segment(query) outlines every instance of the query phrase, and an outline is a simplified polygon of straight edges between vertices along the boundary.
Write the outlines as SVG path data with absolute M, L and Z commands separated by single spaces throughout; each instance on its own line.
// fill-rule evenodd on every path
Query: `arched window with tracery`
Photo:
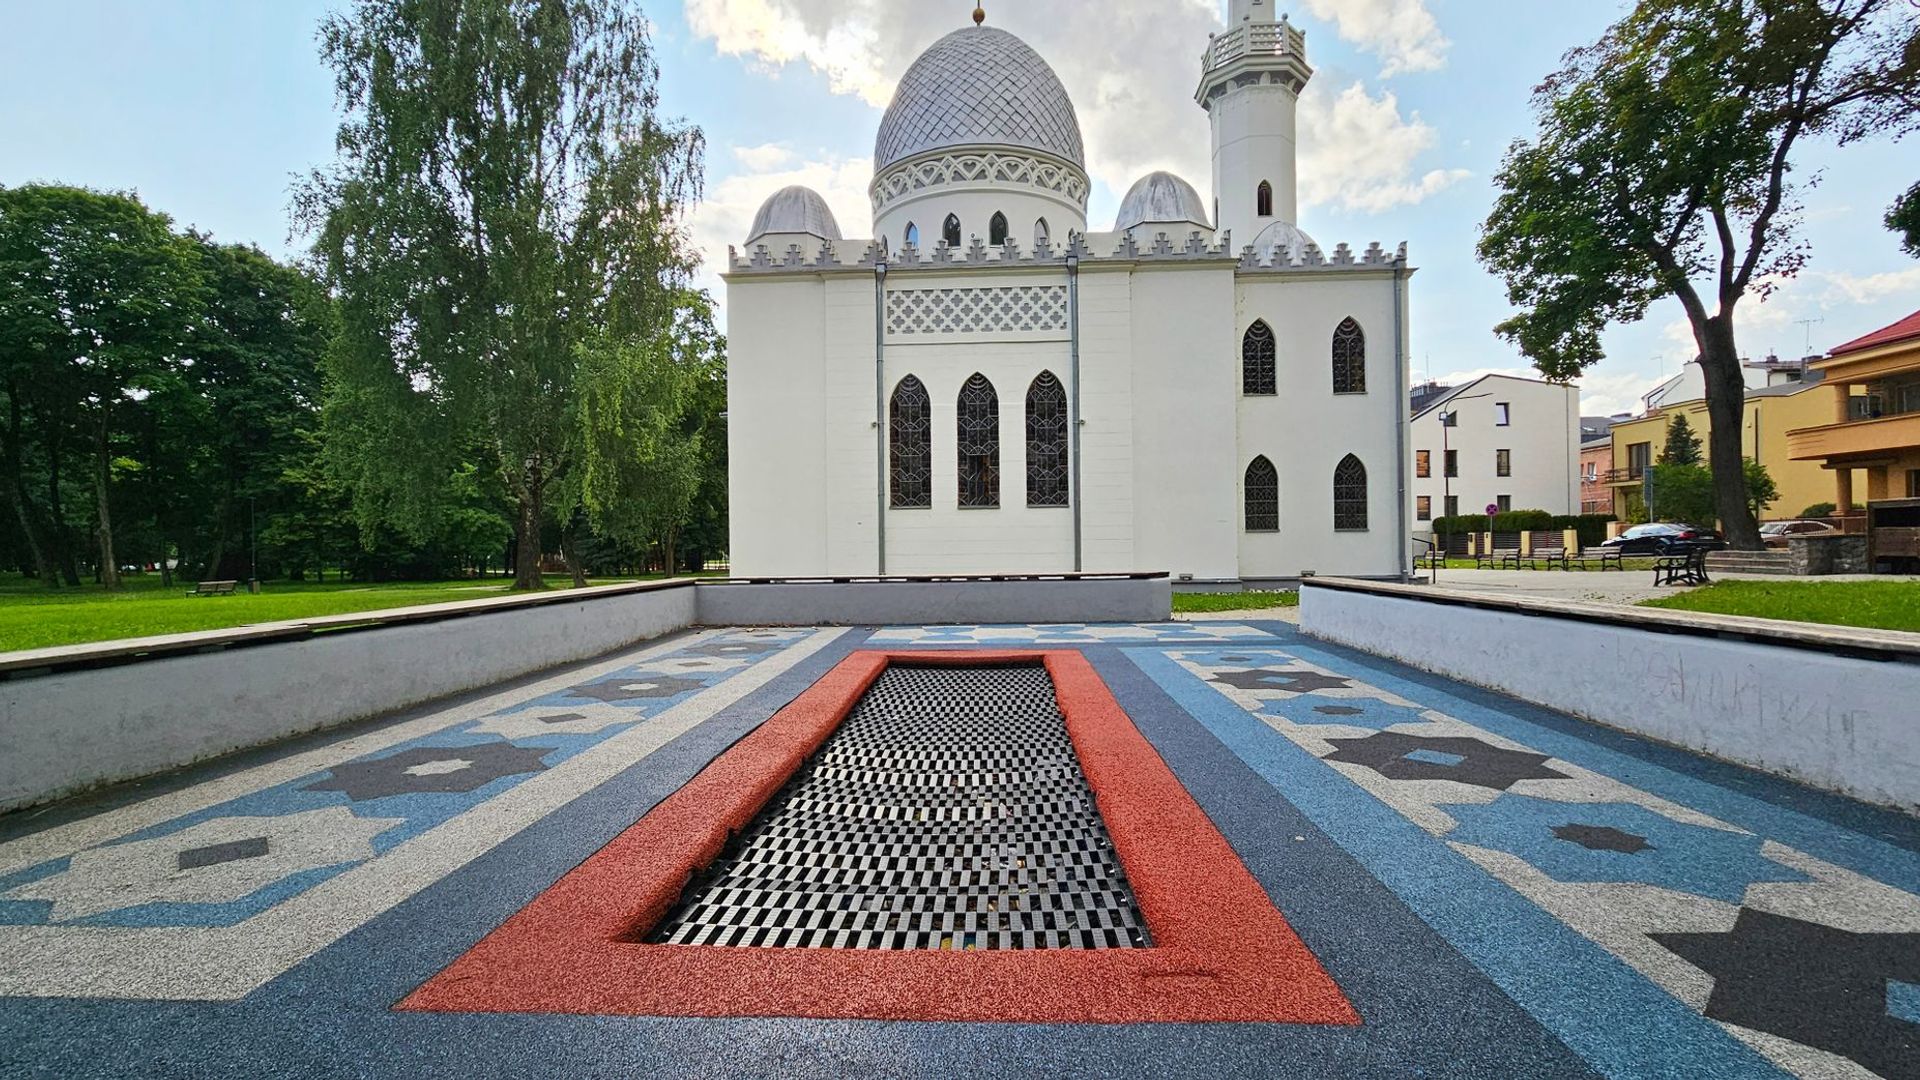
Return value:
M 1356 320 L 1348 316 L 1341 322 L 1335 332 L 1332 344 L 1332 368 L 1333 390 L 1335 394 L 1357 394 L 1366 392 L 1366 352 L 1364 332 Z
M 1247 532 L 1271 532 L 1279 530 L 1278 475 L 1274 466 L 1266 456 L 1256 456 L 1247 468 L 1244 477 L 1244 506 L 1245 528 Z
M 943 228 L 943 239 L 949 248 L 957 248 L 961 246 L 962 240 L 962 232 L 960 219 L 955 215 L 951 214 L 946 217 Z
M 1036 221 L 1034 231 L 1034 241 L 1036 248 L 1050 242 L 1050 226 L 1045 218 L 1041 218 Z
M 1009 235 L 1009 223 L 1004 213 L 996 212 L 991 217 L 989 227 L 989 243 L 994 246 L 1002 246 L 1007 242 Z
M 1000 445 L 998 400 L 994 386 L 983 374 L 975 373 L 963 386 L 959 396 L 957 413 L 958 505 L 962 507 L 997 507 L 999 503 L 999 469 Z
M 920 243 L 920 234 L 916 223 L 909 222 L 904 233 L 904 242 L 906 246 L 917 248 Z
M 1243 336 L 1243 393 L 1247 395 L 1275 395 L 1277 391 L 1276 358 L 1276 340 L 1271 328 L 1263 321 L 1256 320 Z
M 1368 480 L 1366 468 L 1357 456 L 1349 454 L 1336 467 L 1333 480 L 1334 526 L 1337 531 L 1366 531 L 1368 527 Z
M 913 375 L 907 375 L 896 387 L 891 399 L 889 429 L 890 457 L 890 506 L 896 509 L 931 507 L 931 434 L 930 397 L 924 384 Z
M 1273 216 L 1273 189 L 1271 183 L 1263 180 L 1258 186 L 1256 199 L 1257 205 L 1256 211 L 1258 216 L 1263 218 Z
M 1058 378 L 1050 372 L 1044 370 L 1030 385 L 1026 398 L 1027 466 L 1027 504 L 1031 507 L 1066 507 L 1070 505 L 1069 439 L 1068 401 L 1065 390 Z

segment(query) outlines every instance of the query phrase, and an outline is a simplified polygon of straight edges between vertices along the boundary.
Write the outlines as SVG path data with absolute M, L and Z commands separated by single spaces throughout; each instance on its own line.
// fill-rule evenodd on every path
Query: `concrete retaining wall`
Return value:
M 1309 635 L 1364 650 L 1614 727 L 1910 812 L 1920 805 L 1920 635 L 1814 627 L 1681 613 L 1497 597 L 1352 582 L 1309 583 L 1302 589 L 1301 628 Z
M 1171 614 L 1171 582 L 1165 578 L 1082 578 L 1078 579 L 824 582 L 702 582 L 698 588 L 700 622 L 713 626 L 991 624 L 1165 621 Z

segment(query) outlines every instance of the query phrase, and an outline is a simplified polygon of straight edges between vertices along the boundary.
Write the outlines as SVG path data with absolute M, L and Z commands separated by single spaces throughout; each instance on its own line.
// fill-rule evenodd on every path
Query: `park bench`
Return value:
M 1559 568 L 1568 571 L 1572 569 L 1569 552 L 1563 543 L 1555 545 L 1535 545 L 1529 557 L 1529 566 L 1537 570 L 1542 562 L 1547 569 Z
M 233 580 L 225 581 L 201 581 L 186 595 L 191 596 L 211 596 L 234 595 L 238 582 Z
M 1491 550 L 1476 557 L 1476 569 L 1504 569 L 1510 567 L 1518 571 L 1521 561 L 1521 535 L 1517 532 L 1493 534 Z
M 1670 585 L 1702 585 L 1711 584 L 1706 567 L 1706 550 L 1694 550 L 1681 553 L 1659 556 L 1655 564 L 1655 587 Z
M 1584 550 L 1575 558 L 1583 570 L 1588 568 L 1589 564 L 1597 563 L 1599 571 L 1603 572 L 1610 567 L 1624 572 L 1623 555 L 1618 549 L 1601 548 Z

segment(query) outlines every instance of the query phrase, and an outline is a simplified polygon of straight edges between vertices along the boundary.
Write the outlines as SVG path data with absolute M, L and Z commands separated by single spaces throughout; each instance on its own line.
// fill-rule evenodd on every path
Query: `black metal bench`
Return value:
M 1659 556 L 1655 563 L 1655 586 L 1680 585 L 1711 585 L 1706 566 L 1706 550 L 1695 550 L 1682 553 Z
M 191 596 L 214 596 L 231 595 L 235 593 L 238 582 L 233 580 L 224 581 L 201 581 L 186 595 Z

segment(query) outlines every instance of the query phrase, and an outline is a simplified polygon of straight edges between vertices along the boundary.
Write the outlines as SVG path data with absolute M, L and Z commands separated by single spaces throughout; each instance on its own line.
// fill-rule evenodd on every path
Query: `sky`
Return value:
M 294 183 L 332 160 L 337 117 L 331 74 L 319 63 L 318 22 L 342 0 L 0 0 L 0 186 L 47 180 L 132 192 L 182 223 L 289 258 L 306 251 L 288 213 Z M 1502 285 L 1475 262 L 1474 247 L 1505 147 L 1532 132 L 1530 91 L 1569 48 L 1592 41 L 1629 6 L 1624 0 L 1279 0 L 1305 34 L 1315 75 L 1300 103 L 1302 227 L 1323 245 L 1410 244 L 1414 378 L 1458 382 L 1484 371 L 1530 374 L 1526 360 L 1491 331 L 1510 312 Z M 710 259 L 699 280 L 725 299 L 714 265 L 744 236 L 760 201 L 787 183 L 821 190 L 850 238 L 872 232 L 868 200 L 873 137 L 896 80 L 919 53 L 945 33 L 970 24 L 971 0 L 645 0 L 661 68 L 663 111 L 700 127 L 707 138 L 706 193 L 687 225 Z M 1204 191 L 1210 187 L 1207 115 L 1192 101 L 1207 33 L 1224 28 L 1226 0 L 986 0 L 989 22 L 1022 36 L 1054 66 L 1077 106 L 1095 184 L 1088 221 L 1105 231 L 1131 181 L 1153 169 L 1173 169 Z M 1819 353 L 1920 309 L 1920 263 L 1904 255 L 1880 221 L 1892 198 L 1920 177 L 1920 144 L 1879 141 L 1841 148 L 1811 143 L 1796 161 L 1801 178 L 1818 180 L 1804 196 L 1808 268 L 1765 300 L 1745 299 L 1736 326 L 1744 355 Z M 1696 351 L 1677 302 L 1664 301 L 1643 322 L 1607 333 L 1608 358 L 1581 379 L 1584 414 L 1622 413 Z

